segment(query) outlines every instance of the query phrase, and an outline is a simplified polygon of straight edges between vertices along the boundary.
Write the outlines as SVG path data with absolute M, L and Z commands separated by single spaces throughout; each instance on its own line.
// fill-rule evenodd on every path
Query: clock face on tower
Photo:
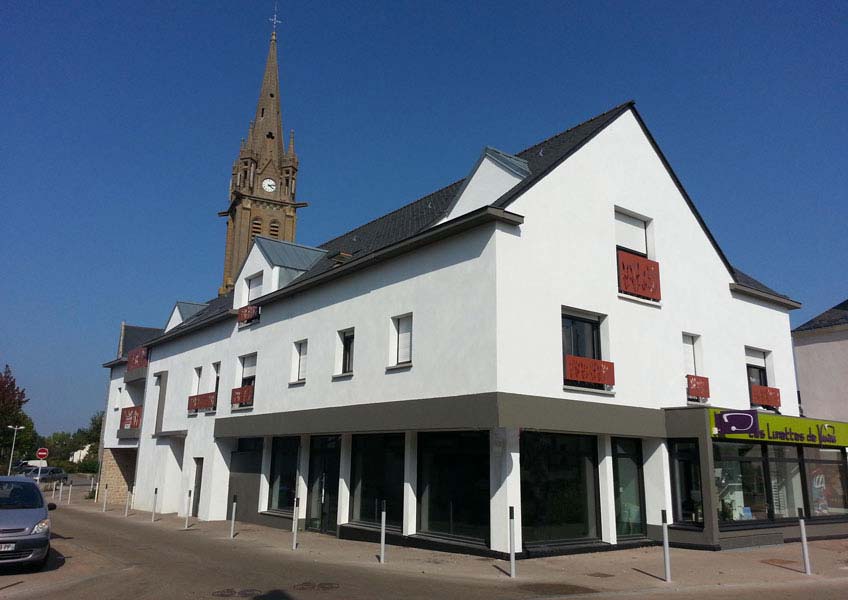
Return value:
M 274 179 L 267 178 L 262 181 L 262 188 L 267 192 L 272 192 L 276 190 L 277 184 Z

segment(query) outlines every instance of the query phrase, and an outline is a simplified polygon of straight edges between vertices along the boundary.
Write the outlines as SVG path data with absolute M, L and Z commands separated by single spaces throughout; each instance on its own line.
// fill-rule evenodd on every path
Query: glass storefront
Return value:
M 848 514 L 848 505 L 846 505 L 846 474 L 845 455 L 842 449 L 829 449 L 804 447 L 803 456 L 809 503 L 808 514 L 813 517 L 840 516 Z
M 489 536 L 490 495 L 489 448 L 489 431 L 472 431 L 468 432 L 423 432 L 418 434 L 418 528 L 419 532 L 486 540 Z
M 273 438 L 272 447 L 268 510 L 292 510 L 296 493 L 296 485 L 300 439 L 296 436 L 280 437 Z
M 719 522 L 726 523 L 755 520 L 795 519 L 801 507 L 809 517 L 848 516 L 846 497 L 846 474 L 845 455 L 842 449 L 815 448 L 786 444 L 714 442 L 715 476 L 719 502 L 718 511 Z
M 529 543 L 547 541 L 572 541 L 598 538 L 597 446 L 596 437 L 527 431 L 522 431 L 520 441 L 521 468 L 522 530 L 523 540 Z
M 386 501 L 386 525 L 400 527 L 403 518 L 404 446 L 404 433 L 390 434 L 356 435 L 352 436 L 350 509 L 350 521 L 379 524 L 381 519 L 381 504 Z
M 734 521 L 764 520 L 768 518 L 768 503 L 766 491 L 764 461 L 761 444 L 733 443 L 714 443 L 714 471 L 715 483 L 718 495 L 718 519 L 723 522 Z
M 644 504 L 644 489 L 641 440 L 632 438 L 613 438 L 612 442 L 615 497 L 616 523 L 616 529 L 618 537 L 639 536 L 644 536 L 646 532 L 646 524 Z
M 703 525 L 704 517 L 700 462 L 700 454 L 697 439 L 684 439 L 680 440 L 671 440 L 669 444 L 672 489 L 673 511 L 673 519 L 675 523 L 682 523 L 694 525 Z

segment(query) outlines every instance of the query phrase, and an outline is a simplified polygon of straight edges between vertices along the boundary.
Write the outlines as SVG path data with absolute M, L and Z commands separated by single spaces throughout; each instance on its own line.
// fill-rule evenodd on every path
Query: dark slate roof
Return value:
M 736 283 L 756 290 L 765 293 L 789 299 L 789 296 L 778 292 L 769 287 L 738 269 L 734 267 L 732 269 L 732 275 Z
M 125 325 L 124 328 L 123 345 L 121 357 L 125 357 L 129 351 L 144 345 L 147 342 L 163 333 L 163 329 Z
M 204 308 L 194 314 L 175 327 L 168 331 L 168 334 L 187 328 L 187 327 L 197 325 L 229 311 L 233 305 L 233 292 L 232 291 L 222 296 L 218 296 L 208 301 Z
M 320 248 L 314 248 L 294 243 L 258 236 L 254 238 L 254 242 L 272 265 L 289 268 L 301 271 L 306 271 L 328 251 Z
M 807 331 L 841 325 L 848 325 L 848 298 L 846 300 L 813 318 L 793 330 L 794 331 Z
M 184 301 L 178 301 L 176 304 L 177 308 L 182 319 L 184 320 L 189 318 L 207 306 L 207 304 Z

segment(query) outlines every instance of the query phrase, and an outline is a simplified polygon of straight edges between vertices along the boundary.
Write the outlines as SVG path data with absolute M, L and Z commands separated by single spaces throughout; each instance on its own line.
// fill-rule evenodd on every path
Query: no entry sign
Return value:
M 47 448 L 41 448 L 37 449 L 36 455 L 38 459 L 43 460 L 47 458 L 48 458 L 49 452 Z

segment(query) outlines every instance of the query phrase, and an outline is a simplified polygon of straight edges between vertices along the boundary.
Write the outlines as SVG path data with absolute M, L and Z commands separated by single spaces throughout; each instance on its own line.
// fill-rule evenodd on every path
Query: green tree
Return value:
M 15 440 L 15 453 L 14 460 L 21 458 L 33 459 L 40 440 L 33 423 L 23 408 L 28 401 L 25 389 L 19 387 L 8 363 L 0 377 L 0 457 L 4 466 L 8 464 L 11 447 L 14 433 L 9 426 L 21 426 L 25 428 L 18 431 Z

